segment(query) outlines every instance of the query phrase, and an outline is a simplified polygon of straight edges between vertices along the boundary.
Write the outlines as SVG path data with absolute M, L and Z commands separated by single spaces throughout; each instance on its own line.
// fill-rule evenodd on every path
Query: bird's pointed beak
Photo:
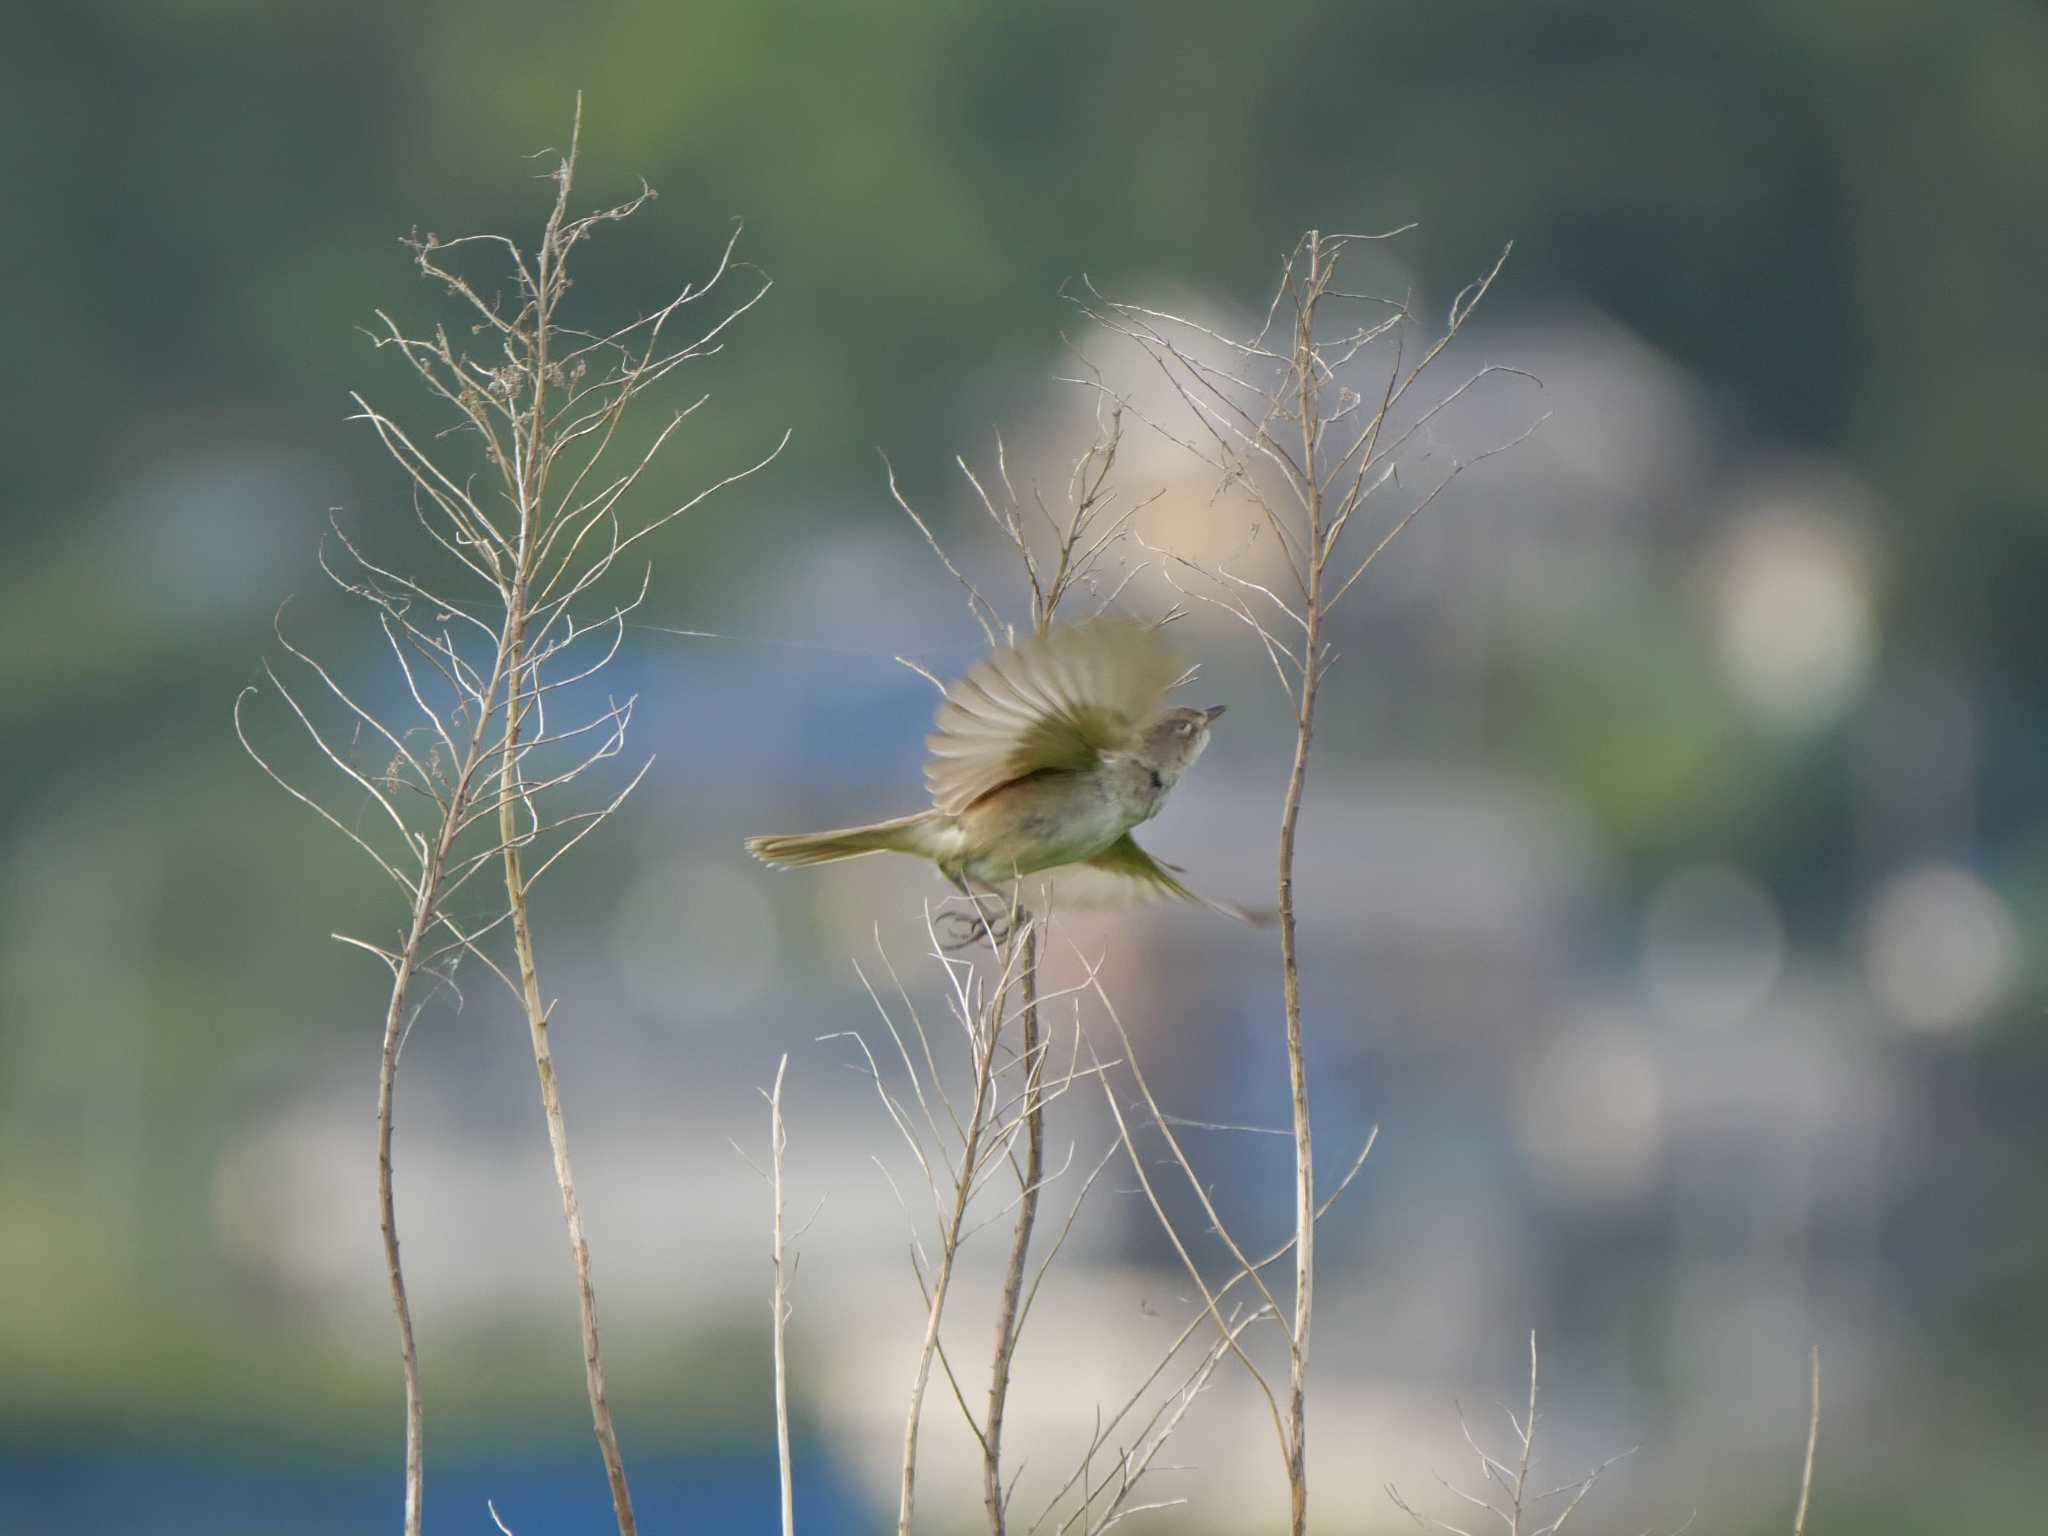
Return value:
M 1207 708 L 1203 713 L 1211 724 L 1225 713 L 1225 706 L 1220 705 Z

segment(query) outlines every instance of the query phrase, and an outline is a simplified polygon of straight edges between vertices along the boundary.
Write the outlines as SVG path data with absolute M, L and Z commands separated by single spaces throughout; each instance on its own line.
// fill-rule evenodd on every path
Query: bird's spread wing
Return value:
M 939 811 L 954 815 L 991 790 L 1032 773 L 1049 769 L 1086 770 L 1104 753 L 1129 745 L 1138 728 L 1161 711 L 1167 692 L 1181 673 L 1171 646 L 1157 627 L 1125 618 L 1096 618 L 1029 638 L 982 661 L 949 689 L 928 742 L 927 783 Z
M 1270 914 L 1253 912 L 1199 895 L 1176 878 L 1179 869 L 1151 857 L 1127 833 L 1103 852 L 1083 863 L 1062 866 L 1039 877 L 1027 877 L 1027 898 L 1036 895 L 1054 911 L 1124 908 L 1169 899 L 1188 901 L 1255 926 L 1270 922 Z

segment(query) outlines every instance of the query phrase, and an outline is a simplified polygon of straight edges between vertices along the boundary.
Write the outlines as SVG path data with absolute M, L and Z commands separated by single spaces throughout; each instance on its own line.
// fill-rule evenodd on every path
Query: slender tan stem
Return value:
M 392 1153 L 396 1073 L 411 980 L 432 907 L 432 897 L 424 878 L 407 943 L 396 964 L 383 1038 L 377 1109 L 378 1178 L 380 1221 L 392 1301 L 399 1327 L 405 1402 L 405 1474 L 404 1529 L 407 1536 L 420 1536 L 423 1492 L 423 1408 L 413 1322 L 401 1263 L 395 1213 Z
M 521 994 L 530 1029 L 532 1050 L 576 1276 L 588 1394 L 596 1434 L 605 1466 L 620 1536 L 635 1536 L 636 1527 L 617 1435 L 607 1397 L 589 1253 L 570 1157 L 566 1125 L 548 1034 L 551 1015 L 540 994 L 517 825 L 520 732 L 525 701 L 521 655 L 524 589 L 517 592 L 508 642 L 507 712 L 500 784 L 499 828 Z
M 1295 1302 L 1289 1341 L 1289 1379 L 1286 1426 L 1291 1533 L 1302 1536 L 1307 1527 L 1306 1428 L 1305 1395 L 1313 1305 L 1315 1214 L 1315 1185 L 1307 1072 L 1303 1036 L 1294 883 L 1296 837 L 1313 736 L 1314 714 L 1321 671 L 1324 504 L 1317 456 L 1321 425 L 1315 368 L 1314 316 L 1326 275 L 1320 236 L 1312 230 L 1306 240 L 1308 268 L 1296 307 L 1296 332 L 1293 362 L 1302 446 L 1300 481 L 1309 519 L 1305 580 L 1303 663 L 1297 701 L 1295 750 L 1283 806 L 1279 841 L 1277 898 L 1283 969 L 1283 993 L 1296 1177 Z
M 983 1135 L 988 1123 L 990 1095 L 996 1057 L 996 1035 L 1001 1019 L 1002 994 L 999 988 L 989 1016 L 987 1039 L 981 1044 L 971 1113 L 965 1131 L 952 1209 L 940 1235 L 940 1262 L 930 1292 L 926 1330 L 920 1348 L 907 1410 L 900 1478 L 898 1536 L 909 1536 L 914 1508 L 915 1473 L 922 1408 L 934 1358 L 938 1351 L 940 1327 L 964 1227 Z
M 549 464 L 549 392 L 554 315 L 566 289 L 564 222 L 580 136 L 581 96 L 569 148 L 557 175 L 557 198 L 534 257 L 523 336 L 530 393 L 513 426 L 513 455 L 500 463 L 519 513 L 512 582 L 504 590 L 506 616 L 503 647 L 506 697 L 499 791 L 499 832 L 521 999 L 529 1025 L 531 1045 L 576 1277 L 588 1397 L 620 1536 L 635 1536 L 636 1525 L 613 1417 L 608 1403 L 589 1253 L 570 1156 L 565 1119 L 548 1033 L 552 1015 L 539 989 L 517 815 L 522 799 L 522 731 L 533 696 L 525 647 L 536 552 L 544 538 Z
M 1145 544 L 1143 548 L 1225 587 L 1222 597 L 1191 591 L 1167 576 L 1176 593 L 1212 602 L 1256 632 L 1294 707 L 1295 745 L 1280 820 L 1277 876 L 1284 1021 L 1296 1180 L 1294 1307 L 1282 1319 L 1289 1345 L 1285 1410 L 1267 1387 L 1288 1475 L 1293 1536 L 1307 1531 L 1306 1392 L 1314 1312 L 1316 1190 L 1294 883 L 1295 859 L 1320 687 L 1334 654 L 1327 641 L 1330 612 L 1395 537 L 1429 507 L 1464 463 L 1454 464 L 1349 571 L 1329 565 L 1354 516 L 1378 487 L 1393 481 L 1397 458 L 1435 414 L 1455 402 L 1480 377 L 1509 370 L 1488 365 L 1382 443 L 1393 410 L 1459 330 L 1501 267 L 1459 296 L 1445 332 L 1415 367 L 1403 370 L 1398 349 L 1379 406 L 1359 421 L 1370 404 L 1344 382 L 1364 348 L 1413 319 L 1406 308 L 1321 344 L 1316 330 L 1323 299 L 1354 299 L 1331 286 L 1342 252 L 1362 235 L 1325 236 L 1311 228 L 1288 256 L 1264 323 L 1250 342 L 1234 341 L 1195 321 L 1140 305 L 1104 299 L 1091 284 L 1082 307 L 1092 320 L 1134 343 L 1163 374 L 1200 429 L 1191 435 L 1140 415 L 1147 426 L 1242 489 L 1276 536 L 1292 577 L 1292 594 Z M 1217 367 L 1195 353 L 1217 343 L 1236 360 Z M 1292 336 L 1278 340 L 1275 323 L 1292 303 Z M 1282 622 L 1269 626 L 1249 599 L 1270 603 Z M 1299 647 L 1282 639 L 1290 625 L 1299 626 Z M 1086 381 L 1105 398 L 1114 398 L 1097 377 Z
M 425 853 L 406 941 L 395 962 L 381 1050 L 377 1112 L 378 1188 L 381 1231 L 394 1310 L 399 1326 L 404 1381 L 406 1466 L 405 1536 L 419 1536 L 423 1515 L 423 1406 L 413 1321 L 400 1255 L 396 1221 L 392 1146 L 395 1123 L 395 1090 L 400 1051 L 406 1026 L 411 989 L 428 936 L 441 919 L 440 900 L 450 852 L 463 825 L 486 757 L 484 738 L 489 723 L 487 712 L 479 712 L 433 844 L 417 844 Z
M 784 1156 L 786 1136 L 782 1111 L 782 1090 L 789 1056 L 781 1056 L 770 1097 L 771 1141 L 771 1175 L 773 1204 L 772 1295 L 774 1392 L 780 1491 L 782 1536 L 794 1536 L 793 1477 L 786 1367 L 786 1324 L 789 1316 L 788 1277 L 785 1261 L 785 1211 Z
M 1043 1174 L 1044 1115 L 1037 987 L 1038 937 L 1034 931 L 1025 933 L 1020 975 L 1022 1052 L 1027 1074 L 1025 1102 L 1026 1147 L 1021 1196 L 998 1314 L 984 1442 L 984 1498 L 991 1536 L 1005 1536 L 1006 1524 L 1001 1462 L 1002 1431 L 1014 1356 L 1019 1337 L 1018 1316 Z
M 1816 1344 L 1811 1351 L 1811 1401 L 1808 1436 L 1798 1501 L 1793 1528 L 1793 1536 L 1803 1536 L 1806 1528 L 1814 1474 L 1820 1418 L 1820 1392 L 1821 1388 L 1819 1350 Z

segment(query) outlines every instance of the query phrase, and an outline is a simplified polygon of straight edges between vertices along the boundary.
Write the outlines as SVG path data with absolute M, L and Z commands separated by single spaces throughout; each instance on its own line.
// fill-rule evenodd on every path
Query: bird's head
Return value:
M 1205 709 L 1178 707 L 1167 710 L 1144 730 L 1138 754 L 1140 760 L 1157 773 L 1163 786 L 1171 786 L 1201 754 L 1207 745 L 1212 723 L 1225 712 L 1223 705 Z

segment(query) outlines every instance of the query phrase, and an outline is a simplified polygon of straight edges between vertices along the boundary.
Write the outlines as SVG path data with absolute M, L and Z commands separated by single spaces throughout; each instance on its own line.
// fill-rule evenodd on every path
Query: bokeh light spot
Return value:
M 1790 729 L 1821 729 L 1839 720 L 1863 693 L 1871 674 L 1876 644 L 1875 606 L 1865 542 L 1851 520 L 1839 514 L 1830 498 L 1807 492 L 1774 493 L 1732 519 L 1721 550 L 1712 601 L 1716 649 L 1729 683 L 1746 705 L 1771 723 Z
M 1639 1028 L 1624 1018 L 1599 1011 L 1560 1031 L 1520 1071 L 1513 1091 L 1512 1122 L 1516 1143 L 1531 1172 L 1554 1193 L 1581 1205 L 1620 1205 L 1642 1198 L 1661 1172 L 1664 1146 L 1664 1099 L 1655 1062 Z
M 1730 865 L 1712 864 L 1686 870 L 1668 882 L 1652 899 L 1644 922 L 1641 959 L 1644 981 L 1661 1014 L 1683 1024 L 1714 1026 L 1740 1021 L 1766 999 L 1782 971 L 1785 949 L 1783 926 L 1773 897 L 1751 877 Z
M 1952 866 L 1927 864 L 1895 877 L 1882 887 L 1871 904 L 1864 932 L 1863 958 L 1873 996 L 1890 1016 L 1912 1029 L 1931 1031 L 1956 1030 L 1977 1022 L 2001 1001 L 2015 976 L 2019 945 L 2014 921 L 1996 894 L 1971 872 Z

